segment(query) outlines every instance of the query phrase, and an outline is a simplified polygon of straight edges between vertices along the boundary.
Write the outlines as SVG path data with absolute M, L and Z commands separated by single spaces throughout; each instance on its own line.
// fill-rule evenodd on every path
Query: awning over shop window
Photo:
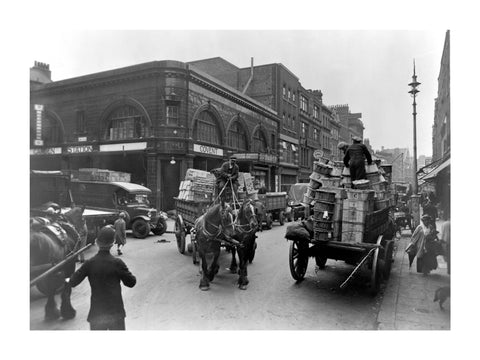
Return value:
M 421 180 L 426 181 L 434 179 L 439 173 L 446 169 L 450 167 L 450 159 L 447 159 L 423 177 L 422 176 Z

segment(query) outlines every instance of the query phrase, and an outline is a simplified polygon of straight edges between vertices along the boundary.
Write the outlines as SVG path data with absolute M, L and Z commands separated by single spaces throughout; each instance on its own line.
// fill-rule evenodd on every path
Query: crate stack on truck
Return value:
M 131 174 L 123 172 L 108 170 L 109 169 L 89 168 L 79 168 L 81 169 L 71 171 L 72 179 L 83 181 L 89 181 L 112 182 L 131 182 Z

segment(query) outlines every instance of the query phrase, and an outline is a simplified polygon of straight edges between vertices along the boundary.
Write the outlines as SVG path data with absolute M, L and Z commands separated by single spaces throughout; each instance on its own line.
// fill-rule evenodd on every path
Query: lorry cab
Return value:
M 134 236 L 138 238 L 145 238 L 152 230 L 155 235 L 162 235 L 166 230 L 166 221 L 167 215 L 163 212 L 157 213 L 156 209 L 151 207 L 148 198 L 151 193 L 151 190 L 139 184 L 124 182 L 108 182 L 94 181 L 72 180 L 72 194 L 78 204 L 83 204 L 94 209 L 105 210 L 113 210 L 118 213 L 123 212 L 126 214 L 125 222 L 126 220 L 127 229 L 131 229 Z

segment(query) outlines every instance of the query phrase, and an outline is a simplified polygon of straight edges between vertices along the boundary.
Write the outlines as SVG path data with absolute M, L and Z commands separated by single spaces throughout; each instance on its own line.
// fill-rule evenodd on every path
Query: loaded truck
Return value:
M 115 181 L 92 181 L 73 179 L 71 181 L 71 189 L 73 197 L 78 204 L 83 204 L 92 209 L 103 211 L 109 211 L 117 213 L 125 212 L 127 229 L 131 229 L 134 237 L 141 238 L 146 238 L 151 231 L 156 235 L 161 235 L 166 232 L 167 225 L 166 221 L 168 217 L 165 212 L 159 211 L 151 206 L 147 196 L 151 194 L 151 190 L 141 185 L 129 182 Z

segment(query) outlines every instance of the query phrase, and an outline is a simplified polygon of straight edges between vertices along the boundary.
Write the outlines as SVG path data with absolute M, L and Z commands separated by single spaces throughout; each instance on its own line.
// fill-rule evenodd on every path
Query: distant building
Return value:
M 434 122 L 432 132 L 432 143 L 433 147 L 432 160 L 434 162 L 449 155 L 450 149 L 450 42 L 449 31 L 447 31 L 445 39 L 444 47 L 441 62 L 440 72 L 438 78 L 438 94 L 435 100 L 435 105 Z
M 431 165 L 419 170 L 418 174 L 419 178 L 419 184 L 425 184 L 429 188 L 434 187 L 439 207 L 444 211 L 450 212 L 450 142 L 451 138 L 450 93 L 450 33 L 448 29 L 446 33 L 439 74 L 437 97 L 435 101 L 434 123 L 432 129 L 432 154 Z
M 278 141 L 279 118 L 276 112 L 269 107 L 191 65 L 182 62 L 166 60 L 150 62 L 58 81 L 51 81 L 49 65 L 36 62 L 31 72 L 30 105 L 31 109 L 30 124 L 31 133 L 30 154 L 30 169 L 49 170 L 77 170 L 81 168 L 99 168 L 131 173 L 132 182 L 144 184 L 152 190 L 151 202 L 159 209 L 166 210 L 174 209 L 174 196 L 178 196 L 178 187 L 189 167 L 207 171 L 220 166 L 227 156 L 232 153 L 239 154 L 240 170 L 254 173 L 256 181 L 274 191 L 278 177 L 278 159 L 275 151 Z
M 351 113 L 348 104 L 343 104 L 341 105 L 336 105 L 329 107 L 333 110 L 338 114 L 340 123 L 339 141 L 343 141 L 350 145 L 352 137 L 357 136 L 363 139 L 364 124 L 361 120 L 362 114 L 360 113 Z
M 384 160 L 388 164 L 392 164 L 392 181 L 400 183 L 412 183 L 413 177 L 413 170 L 412 159 L 407 148 L 403 148 L 385 149 L 382 145 L 382 149 L 375 151 L 374 155 Z

